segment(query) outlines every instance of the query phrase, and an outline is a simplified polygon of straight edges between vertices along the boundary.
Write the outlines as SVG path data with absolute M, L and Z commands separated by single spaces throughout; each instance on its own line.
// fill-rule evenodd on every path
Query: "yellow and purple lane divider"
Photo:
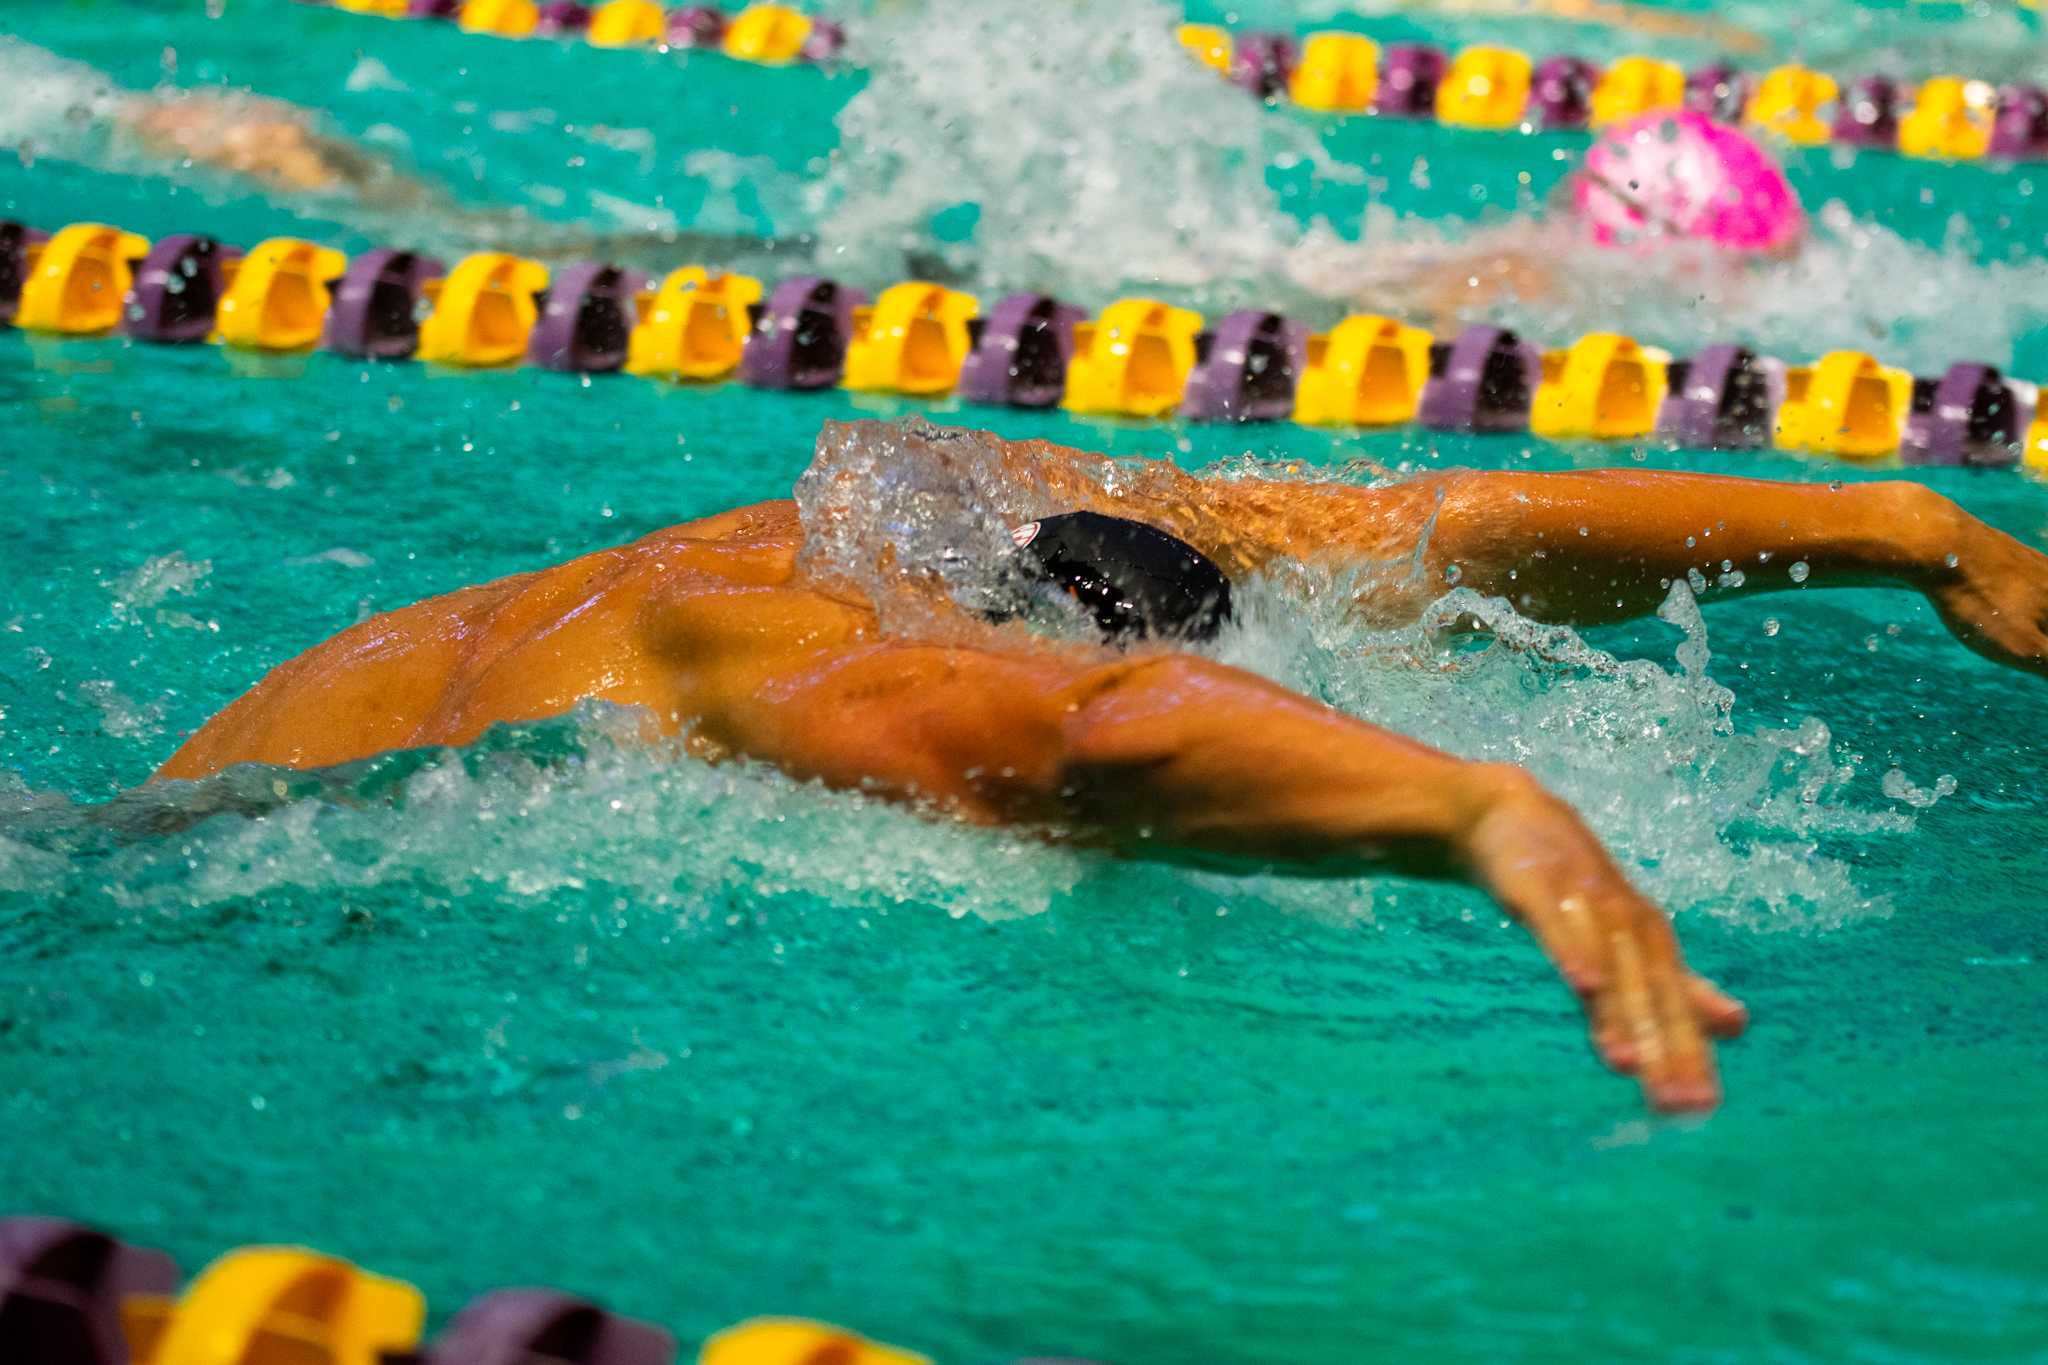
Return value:
M 1943 74 L 1915 84 L 1880 74 L 1839 77 L 1794 63 L 1755 73 L 1717 62 L 1689 71 L 1667 60 L 1632 55 L 1602 66 L 1568 53 L 1538 58 L 1509 45 L 1477 44 L 1453 51 L 1424 42 L 1381 43 L 1360 32 L 1322 31 L 1303 36 L 1184 23 L 1177 38 L 1195 58 L 1262 98 L 1322 112 L 1436 120 L 1446 125 L 1507 131 L 1595 129 L 1658 110 L 1691 109 L 1723 122 L 1742 122 L 1800 145 L 1834 144 L 1949 160 L 2048 158 L 2048 89 Z M 843 26 L 776 3 L 753 3 L 734 15 L 702 3 L 666 8 L 648 0 L 307 0 L 356 13 L 453 22 L 466 31 L 505 37 L 579 38 L 597 47 L 707 49 L 763 65 L 831 61 L 845 45 Z
M 0 1217 L 0 1360 L 15 1365 L 678 1365 L 677 1338 L 658 1325 L 611 1312 L 586 1299 L 545 1288 L 500 1289 L 473 1299 L 430 1341 L 424 1341 L 426 1299 L 416 1287 L 309 1249 L 257 1245 L 228 1251 L 181 1287 L 176 1263 L 163 1252 L 128 1244 L 92 1227 L 54 1218 Z M 831 1324 L 796 1318 L 756 1318 L 707 1338 L 693 1359 L 703 1365 L 930 1365 L 930 1357 L 872 1341 Z
M 1320 111 L 1428 119 L 1459 127 L 1517 131 L 1597 129 L 1647 113 L 1686 108 L 1723 122 L 1742 122 L 1797 144 L 1889 149 L 1919 158 L 2032 160 L 2048 157 L 2048 89 L 1944 75 L 1914 85 L 1879 74 L 1841 78 L 1794 63 L 1755 73 L 1716 62 L 1689 72 L 1667 60 L 1629 55 L 1603 67 L 1573 55 L 1539 59 L 1509 45 L 1477 44 L 1453 52 L 1425 43 L 1380 44 L 1361 33 L 1335 31 L 1312 33 L 1299 40 L 1280 32 L 1249 31 L 1236 34 L 1215 25 L 1186 24 L 1177 31 L 1181 42 L 1197 59 L 1261 98 Z
M 580 0 L 303 0 L 341 10 L 380 17 L 450 21 L 466 32 L 509 38 L 579 39 L 601 48 L 655 47 L 714 50 L 736 59 L 767 65 L 828 62 L 839 53 L 845 38 L 840 25 L 776 3 L 754 3 L 731 15 L 714 5 L 692 4 L 665 9 L 653 0 L 605 0 L 591 5 Z
M 243 252 L 198 233 L 149 240 L 109 225 L 76 222 L 51 234 L 0 221 L 0 323 L 38 334 L 119 335 L 159 345 L 213 342 L 248 351 L 286 353 L 323 349 L 350 357 L 484 368 L 524 365 L 583 374 L 626 373 L 677 382 L 738 382 L 771 392 L 832 388 L 1125 418 L 1530 433 L 1547 438 L 1806 452 L 1847 460 L 2048 469 L 2048 419 L 2037 387 L 1970 360 L 1925 378 L 1848 348 L 1800 365 L 1733 342 L 1707 346 L 1682 359 L 1616 332 L 1591 333 L 1560 349 L 1542 349 L 1507 329 L 1478 323 L 1447 339 L 1382 315 L 1354 314 L 1319 332 L 1275 311 L 1238 310 L 1208 325 L 1199 313 L 1149 298 L 1120 298 L 1095 315 L 1043 293 L 1010 293 L 985 315 L 977 297 L 926 280 L 895 283 L 871 302 L 864 291 L 815 274 L 782 280 L 769 291 L 758 278 L 684 265 L 657 281 L 623 267 L 587 261 L 557 270 L 508 252 L 479 251 L 452 265 L 419 253 L 384 247 L 354 257 L 293 237 L 270 238 Z

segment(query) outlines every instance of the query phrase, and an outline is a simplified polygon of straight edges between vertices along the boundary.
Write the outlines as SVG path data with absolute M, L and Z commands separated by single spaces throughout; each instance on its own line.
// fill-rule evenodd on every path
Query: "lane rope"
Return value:
M 1381 314 L 1351 314 L 1323 332 L 1276 311 L 1241 309 L 1214 320 L 1148 297 L 1118 298 L 1095 314 L 1041 293 L 1011 292 L 985 312 L 976 296 L 923 280 L 896 282 L 876 296 L 822 275 L 800 275 L 775 283 L 687 264 L 658 280 L 609 263 L 581 262 L 557 270 L 507 251 L 477 251 L 454 264 L 389 246 L 354 257 L 296 237 L 274 237 L 243 251 L 205 234 L 172 234 L 155 242 L 103 223 L 73 223 L 51 234 L 0 220 L 0 324 L 57 336 L 118 335 L 153 344 L 217 343 L 249 352 L 291 353 L 321 349 L 356 358 L 486 368 L 524 365 L 588 375 L 622 372 L 680 383 L 738 382 L 772 392 L 830 388 L 1135 419 L 1529 433 L 1547 438 L 1805 452 L 1847 460 L 2048 470 L 2048 421 L 2037 386 L 1967 359 L 1924 377 L 1847 348 L 1798 364 L 1728 341 L 1679 357 L 1617 332 L 1594 332 L 1547 350 L 1502 327 L 1477 323 L 1446 339 Z
M 1595 130 L 1646 113 L 1687 108 L 1722 122 L 1741 123 L 1802 146 L 1833 145 L 1951 161 L 2048 159 L 2048 89 L 1945 74 L 1914 84 L 1883 74 L 1836 76 L 1794 63 L 1754 72 L 1717 61 L 1689 72 L 1672 62 L 1638 54 L 1602 66 L 1568 53 L 1538 58 L 1509 45 L 1475 44 L 1455 50 L 1418 42 L 1381 43 L 1361 32 L 1329 30 L 1296 37 L 1282 32 L 1183 23 L 1177 39 L 1194 58 L 1260 99 L 1329 114 L 1431 119 L 1448 126 L 1511 132 Z M 359 14 L 452 22 L 467 32 L 505 37 L 578 39 L 600 47 L 711 50 L 759 64 L 828 63 L 838 57 L 847 41 L 843 25 L 775 3 L 755 3 L 731 16 L 714 6 L 695 4 L 664 10 L 655 0 L 609 0 L 594 6 L 575 0 L 301 0 Z

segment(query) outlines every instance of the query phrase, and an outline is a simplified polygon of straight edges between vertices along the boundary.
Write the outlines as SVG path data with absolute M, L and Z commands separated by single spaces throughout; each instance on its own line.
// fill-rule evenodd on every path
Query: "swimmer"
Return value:
M 12 37 L 0 36 L 0 75 L 5 77 L 8 98 L 0 102 L 0 140 L 26 161 L 46 156 L 121 169 L 193 165 L 235 174 L 269 191 L 288 194 L 379 195 L 408 182 L 381 158 L 324 129 L 311 110 L 280 100 L 229 90 L 162 88 L 147 92 L 124 90 L 104 73 Z
M 116 108 L 115 121 L 145 156 L 204 166 L 240 175 L 271 191 L 342 194 L 389 193 L 387 183 L 399 182 L 391 166 L 342 139 L 321 132 L 307 111 L 283 101 L 251 95 L 191 90 L 176 93 L 129 96 Z
M 1690 111 L 1657 111 L 1606 129 L 1556 191 L 1544 214 L 1483 228 L 1458 241 L 1342 243 L 1310 240 L 1289 259 L 1293 282 L 1320 296 L 1340 298 L 1403 316 L 1445 332 L 1506 298 L 1541 303 L 1571 287 L 1625 282 L 1637 288 L 1644 268 L 1658 269 L 1670 282 L 1721 294 L 1751 266 L 1781 264 L 1796 258 L 1808 239 L 1808 220 L 1798 197 L 1778 162 L 1749 133 Z
M 479 208 L 459 203 L 445 188 L 406 171 L 389 157 L 344 135 L 317 111 L 288 101 L 239 90 L 161 87 L 147 92 L 123 89 L 102 71 L 0 34 L 0 142 L 27 163 L 47 157 L 125 173 L 180 174 L 191 168 L 235 177 L 279 200 L 312 199 L 320 212 L 344 218 L 369 236 L 399 236 L 418 248 L 458 255 L 473 249 L 508 250 L 552 264 L 594 258 L 665 272 L 679 255 L 718 269 L 764 271 L 809 261 L 813 242 L 804 234 L 768 239 L 677 230 L 607 232 L 537 219 L 518 208 Z
M 1720 1099 L 1711 1041 L 1741 1032 L 1745 1009 L 1683 964 L 1669 921 L 1630 882 L 1573 811 L 1517 766 L 1467 762 L 1346 715 L 1195 650 L 1231 612 L 1230 583 L 1295 560 L 1342 569 L 1397 562 L 1402 572 L 1360 590 L 1356 609 L 1375 625 L 1413 621 L 1457 565 L 1462 583 L 1544 621 L 1585 625 L 1648 612 L 1691 570 L 1714 574 L 1721 560 L 1807 564 L 1807 585 L 1889 583 L 1923 592 L 1966 645 L 2004 664 L 2048 674 L 2048 560 L 1917 483 L 1808 485 L 1638 470 L 1439 473 L 1383 487 L 1197 478 L 1164 463 L 1125 461 L 969 431 L 828 422 L 795 500 L 746 506 L 544 569 L 439 596 L 365 621 L 279 666 L 187 740 L 155 777 L 193 780 L 242 762 L 316 768 L 403 748 L 468 744 L 493 725 L 555 716 L 590 698 L 643 709 L 648 727 L 705 760 L 755 759 L 800 779 L 887 796 L 957 820 L 1057 827 L 1131 853 L 1219 855 L 1336 874 L 1377 866 L 1474 882 L 1531 931 L 1585 1006 L 1595 1050 L 1662 1111 L 1707 1111 Z M 899 498 L 956 498 L 978 523 L 928 552 L 891 517 L 867 522 L 880 469 Z M 1011 593 L 955 601 L 961 547 Z M 1073 598 L 1087 628 L 1052 636 L 1022 620 Z M 1785 574 L 1752 572 L 1741 592 L 1790 583 Z

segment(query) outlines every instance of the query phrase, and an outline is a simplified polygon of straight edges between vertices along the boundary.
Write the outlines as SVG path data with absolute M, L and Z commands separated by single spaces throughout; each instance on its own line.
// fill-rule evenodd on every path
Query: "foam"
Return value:
M 1561 344 L 1589 331 L 1620 331 L 1680 352 L 1715 342 L 1736 340 L 1793 360 L 1809 359 L 1842 346 L 1872 350 L 1891 363 L 1934 373 L 1967 353 L 2010 367 L 2019 349 L 2048 322 L 2048 261 L 1982 261 L 1968 226 L 1957 218 L 1941 246 L 1919 244 L 1830 200 L 1815 216 L 1814 234 L 1797 254 L 1784 259 L 1736 258 L 1696 243 L 1666 242 L 1651 255 L 1602 248 L 1580 238 L 1558 210 L 1476 228 L 1398 213 L 1382 204 L 1368 208 L 1352 241 L 1324 224 L 1312 228 L 1285 254 L 1280 291 L 1300 294 L 1304 304 L 1390 312 L 1443 327 L 1484 320 L 1518 328 L 1542 342 Z
M 964 279 L 1088 295 L 1106 293 L 1134 280 L 1188 287 L 1272 273 L 1296 229 L 1265 182 L 1267 165 L 1317 160 L 1325 174 L 1343 176 L 1308 129 L 1220 88 L 1214 74 L 1190 61 L 1172 35 L 1181 13 L 1153 0 L 1076 0 L 1049 16 L 1038 7 L 932 1 L 879 8 L 855 30 L 853 60 L 871 69 L 870 79 L 837 116 L 842 141 L 813 203 L 822 261 L 836 272 L 874 280 L 901 274 L 910 257 L 933 251 L 932 219 L 965 203 L 979 209 L 971 245 L 935 250 Z M 1179 115 L 1200 109 L 1198 125 Z

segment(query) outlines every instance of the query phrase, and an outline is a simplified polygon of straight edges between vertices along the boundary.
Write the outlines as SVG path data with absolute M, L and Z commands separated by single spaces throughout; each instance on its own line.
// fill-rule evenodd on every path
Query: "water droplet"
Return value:
M 1795 561 L 1788 570 L 1789 576 L 1794 583 L 1804 583 L 1810 575 L 1810 566 L 1804 561 Z
M 1686 539 L 1685 543 L 1687 548 L 1695 548 L 1697 545 L 1697 537 L 1689 535 Z
M 1452 584 L 1458 583 L 1462 577 L 1462 569 L 1456 563 L 1446 566 L 1444 573 L 1445 581 Z
M 1763 623 L 1763 632 L 1768 637 L 1775 637 L 1781 629 L 1781 622 L 1776 618 L 1767 618 Z
M 1585 537 L 1589 536 L 1589 526 L 1581 525 L 1578 529 L 1578 533 L 1581 537 Z
M 1957 567 L 1959 563 L 1959 556 L 1952 551 L 1944 556 L 1944 563 L 1946 567 L 1953 568 Z

